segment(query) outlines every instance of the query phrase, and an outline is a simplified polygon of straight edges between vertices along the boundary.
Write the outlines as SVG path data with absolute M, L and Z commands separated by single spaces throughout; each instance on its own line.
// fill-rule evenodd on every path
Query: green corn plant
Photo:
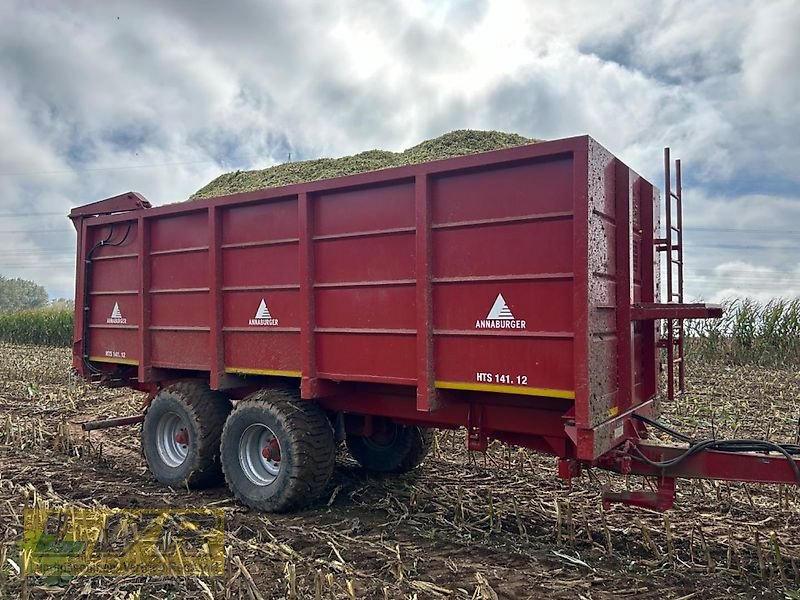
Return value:
M 745 298 L 723 300 L 724 315 L 722 319 L 710 320 L 690 320 L 685 323 L 685 335 L 687 342 L 687 354 L 696 359 L 721 361 L 732 364 L 754 364 L 772 367 L 790 367 L 800 365 L 800 299 L 776 299 L 763 303 Z
M 0 341 L 22 344 L 27 344 L 47 346 L 69 346 L 72 340 L 73 326 L 73 310 L 61 308 L 43 308 L 27 310 L 6 312 L 0 314 Z

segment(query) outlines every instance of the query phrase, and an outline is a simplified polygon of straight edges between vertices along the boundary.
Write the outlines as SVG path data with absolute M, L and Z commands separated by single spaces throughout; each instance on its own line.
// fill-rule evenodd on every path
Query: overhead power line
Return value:
M 800 235 L 800 230 L 794 229 L 760 229 L 738 228 L 721 228 L 684 226 L 684 234 L 696 231 L 734 233 L 748 233 L 769 234 L 773 234 L 777 233 L 782 234 Z
M 124 170 L 147 169 L 206 164 L 219 164 L 214 160 L 204 160 L 202 161 L 194 161 L 167 163 L 158 163 L 138 165 L 104 166 L 66 169 L 43 171 L 10 171 L 0 172 L 0 177 L 5 176 L 53 175 L 60 174 L 70 174 L 74 173 Z
M 67 210 L 65 211 L 39 212 L 20 213 L 8 212 L 4 213 L 0 213 L 0 217 L 5 218 L 28 217 L 54 216 L 58 215 L 66 217 L 69 211 Z
M 798 246 L 789 246 L 783 245 L 775 246 L 751 244 L 709 244 L 686 242 L 687 247 L 708 248 L 731 249 L 742 249 L 765 250 L 775 250 L 780 251 L 789 250 L 796 251 Z
M 70 233 L 70 230 L 64 229 L 66 230 L 8 230 L 0 231 L 0 234 L 61 234 L 65 234 Z

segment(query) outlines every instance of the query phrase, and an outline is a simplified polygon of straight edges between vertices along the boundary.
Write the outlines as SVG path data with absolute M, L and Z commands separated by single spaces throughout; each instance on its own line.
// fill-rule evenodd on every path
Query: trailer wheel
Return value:
M 171 486 L 206 487 L 220 482 L 222 474 L 219 461 L 220 439 L 224 423 L 231 410 L 231 403 L 222 393 L 210 390 L 206 384 L 198 382 L 182 382 L 162 389 L 152 401 L 147 411 L 142 429 L 142 446 L 149 469 L 159 482 Z
M 400 425 L 390 421 L 379 421 L 380 424 L 370 436 L 348 435 L 346 441 L 348 449 L 355 460 L 366 469 L 378 472 L 395 473 L 403 473 L 412 470 L 422 462 L 430 449 L 433 439 L 433 430 L 421 427 Z
M 282 512 L 302 507 L 317 498 L 326 487 L 333 472 L 336 452 L 333 429 L 323 410 L 317 405 L 309 401 L 298 400 L 287 393 L 275 390 L 269 390 L 256 393 L 238 404 L 225 423 L 221 445 L 221 461 L 228 487 L 240 502 L 255 509 L 273 512 Z

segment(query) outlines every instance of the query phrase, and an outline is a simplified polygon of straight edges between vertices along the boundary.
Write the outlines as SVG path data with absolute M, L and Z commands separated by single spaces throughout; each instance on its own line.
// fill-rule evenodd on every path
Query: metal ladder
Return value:
M 665 252 L 667 257 L 666 281 L 667 293 L 666 302 L 682 304 L 684 300 L 683 242 L 682 221 L 682 195 L 681 162 L 679 158 L 674 161 L 675 179 L 675 192 L 672 191 L 672 183 L 670 151 L 668 147 L 664 149 L 665 189 L 665 237 L 653 239 L 656 251 Z M 665 335 L 660 341 L 658 345 L 667 349 L 667 396 L 670 401 L 674 400 L 676 391 L 676 374 L 677 376 L 677 390 L 682 394 L 685 390 L 685 361 L 683 319 L 668 318 L 666 323 Z M 673 199 L 675 203 L 675 209 L 673 213 Z

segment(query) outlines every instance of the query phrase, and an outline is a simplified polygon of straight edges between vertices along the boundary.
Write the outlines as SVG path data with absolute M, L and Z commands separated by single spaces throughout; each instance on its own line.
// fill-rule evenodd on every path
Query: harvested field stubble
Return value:
M 0 597 L 171 598 L 681 598 L 783 598 L 800 588 L 800 494 L 797 487 L 680 481 L 677 507 L 666 515 L 621 506 L 604 513 L 598 498 L 602 485 L 622 489 L 626 478 L 596 471 L 573 482 L 573 489 L 556 479 L 554 459 L 493 442 L 486 455 L 467 453 L 461 432 L 439 432 L 432 454 L 419 471 L 404 477 L 377 477 L 364 473 L 345 454 L 339 457 L 337 470 L 324 498 L 308 511 L 287 515 L 260 514 L 236 505 L 224 488 L 195 492 L 160 487 L 145 470 L 135 427 L 81 434 L 73 421 L 134 413 L 141 404 L 140 394 L 89 386 L 69 376 L 69 350 L 0 344 Z M 223 507 L 226 514 L 226 574 L 217 578 L 72 577 L 55 581 L 19 575 L 23 507 L 32 506 Z M 700 436 L 768 437 L 776 441 L 796 441 L 800 374 L 754 367 L 729 367 L 700 363 L 689 365 L 689 394 L 665 409 L 665 420 L 680 430 Z

